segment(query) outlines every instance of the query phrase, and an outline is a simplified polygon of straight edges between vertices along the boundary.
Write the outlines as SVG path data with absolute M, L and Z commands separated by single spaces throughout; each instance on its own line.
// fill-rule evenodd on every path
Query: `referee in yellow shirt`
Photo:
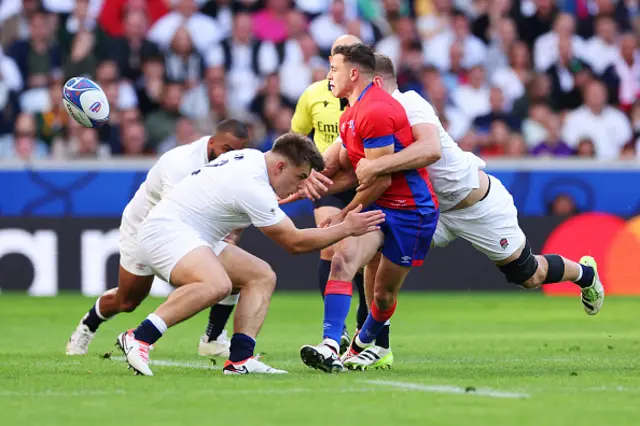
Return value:
M 339 118 L 348 105 L 346 99 L 335 98 L 330 91 L 329 81 L 325 79 L 310 85 L 299 98 L 291 124 L 291 131 L 311 136 L 320 152 L 324 153 L 339 135 Z M 314 217 L 317 225 L 330 216 L 337 214 L 342 209 L 348 205 L 355 195 L 355 189 L 339 193 L 325 196 L 314 202 Z M 322 250 L 318 267 L 318 282 L 323 298 L 327 281 L 329 277 L 334 248 L 332 246 Z M 368 314 L 368 310 L 365 297 L 363 275 L 359 274 L 353 279 L 359 293 L 359 304 L 357 314 L 357 330 L 361 329 Z M 353 35 L 342 35 L 333 43 L 332 50 L 339 45 L 349 45 L 363 42 Z M 341 353 L 347 349 L 350 341 L 346 326 L 341 341 Z

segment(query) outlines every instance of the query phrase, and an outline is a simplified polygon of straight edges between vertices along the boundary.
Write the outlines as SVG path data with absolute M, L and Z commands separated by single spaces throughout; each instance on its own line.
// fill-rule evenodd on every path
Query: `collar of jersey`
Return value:
M 365 94 L 373 85 L 373 83 L 370 83 L 363 91 L 359 96 L 357 100 L 360 101 L 361 99 Z

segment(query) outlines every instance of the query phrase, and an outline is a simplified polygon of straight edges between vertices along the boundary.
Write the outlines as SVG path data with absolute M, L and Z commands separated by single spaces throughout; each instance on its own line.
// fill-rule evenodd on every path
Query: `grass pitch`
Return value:
M 272 366 L 289 370 L 288 376 L 222 376 L 220 359 L 216 365 L 196 354 L 197 342 L 207 322 L 205 313 L 170 330 L 151 354 L 155 377 L 133 377 L 123 361 L 102 359 L 100 355 L 113 350 L 116 334 L 134 326 L 162 301 L 149 299 L 134 314 L 123 314 L 102 326 L 86 357 L 65 357 L 65 341 L 94 300 L 73 295 L 44 299 L 4 294 L 0 298 L 0 425 L 96 425 L 119 424 L 172 425 L 206 424 L 225 425 L 332 425 L 340 423 L 403 425 L 570 425 L 575 424 L 640 425 L 640 298 L 607 298 L 602 312 L 594 318 L 584 314 L 578 298 L 551 298 L 536 294 L 402 294 L 392 326 L 392 343 L 396 360 L 393 370 L 342 373 L 330 375 L 306 368 L 299 359 L 298 350 L 303 343 L 319 343 L 322 323 L 322 307 L 318 294 L 276 294 L 256 348 Z

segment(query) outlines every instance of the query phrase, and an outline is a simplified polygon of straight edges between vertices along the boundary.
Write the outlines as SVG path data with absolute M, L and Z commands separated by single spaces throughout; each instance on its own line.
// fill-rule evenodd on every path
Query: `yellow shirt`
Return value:
M 338 136 L 339 132 L 339 120 L 342 113 L 347 105 L 345 101 L 334 97 L 329 88 L 328 80 L 323 80 L 312 84 L 305 90 L 299 99 L 296 108 L 291 124 L 292 131 L 306 135 L 313 133 L 312 137 L 318 149 L 322 154 L 333 143 Z

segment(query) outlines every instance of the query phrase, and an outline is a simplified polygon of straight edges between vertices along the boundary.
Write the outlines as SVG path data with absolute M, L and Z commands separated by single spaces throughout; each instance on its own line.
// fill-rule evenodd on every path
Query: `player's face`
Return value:
M 273 186 L 276 193 L 280 198 L 285 198 L 297 192 L 302 185 L 304 180 L 311 174 L 311 167 L 307 164 L 297 167 L 296 167 L 283 161 L 277 164 L 276 169 L 276 181 Z
M 209 157 L 210 161 L 227 152 L 235 150 L 244 149 L 248 143 L 248 140 L 235 137 L 232 133 L 220 133 L 213 137 L 209 141 Z
M 348 63 L 345 63 L 343 55 L 338 54 L 331 57 L 331 63 L 330 70 L 327 77 L 330 83 L 332 95 L 338 98 L 344 98 L 348 97 L 350 86 L 351 88 L 351 78 L 352 70 Z

